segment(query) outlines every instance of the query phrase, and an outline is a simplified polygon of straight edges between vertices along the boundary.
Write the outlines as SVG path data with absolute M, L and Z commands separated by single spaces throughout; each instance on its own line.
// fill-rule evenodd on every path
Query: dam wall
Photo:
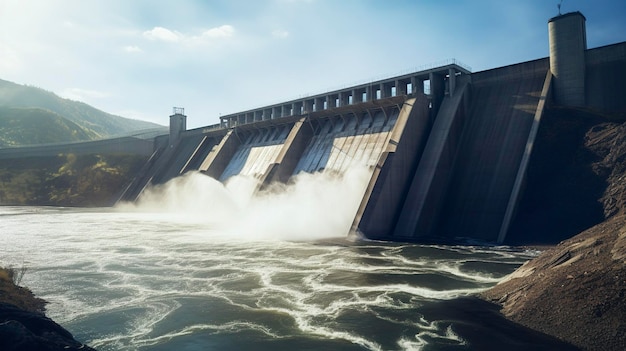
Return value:
M 258 183 L 256 191 L 261 191 L 274 182 L 286 183 L 300 173 L 325 173 L 341 175 L 356 167 L 367 170 L 369 179 L 350 230 L 363 237 L 379 240 L 433 242 L 450 242 L 463 239 L 502 243 L 507 241 L 509 227 L 516 215 L 518 203 L 524 191 L 527 170 L 544 110 L 551 105 L 559 105 L 554 99 L 556 86 L 549 57 L 535 60 L 474 73 L 454 63 L 377 81 L 221 117 L 220 124 L 192 130 L 175 130 L 167 137 L 156 138 L 152 157 L 120 200 L 134 201 L 146 187 L 162 184 L 186 172 L 197 171 L 225 183 L 235 176 L 254 178 Z M 576 100 L 574 108 L 597 110 L 607 114 L 626 115 L 623 83 L 626 79 L 626 42 L 584 51 L 585 65 L 584 70 L 585 96 Z M 580 80 L 561 75 L 560 85 L 577 84 Z M 184 122 L 185 115 L 175 120 Z
M 434 238 L 452 239 L 462 235 L 496 242 L 508 206 L 537 109 L 542 98 L 542 90 L 548 70 L 548 61 L 544 59 L 472 74 L 446 67 L 418 74 L 429 81 L 430 92 L 403 86 L 412 80 L 392 79 L 391 96 L 380 98 L 380 91 L 369 100 L 364 90 L 363 101 L 355 102 L 351 94 L 343 105 L 334 96 L 342 96 L 341 92 L 312 99 L 312 112 L 262 119 L 265 112 L 279 113 L 279 108 L 266 108 L 223 118 L 227 128 L 211 128 L 182 131 L 173 145 L 165 141 L 160 142 L 151 165 L 144 170 L 122 199 L 133 200 L 148 186 L 161 184 L 188 171 L 199 171 L 222 182 L 236 176 L 252 177 L 258 181 L 258 191 L 273 182 L 288 182 L 290 178 L 302 172 L 310 173 L 323 172 L 341 175 L 351 168 L 360 167 L 368 170 L 370 179 L 351 229 L 366 238 L 387 240 L 416 241 Z M 348 88 L 347 92 L 358 95 L 359 88 Z M 293 101 L 290 105 L 289 113 L 293 113 Z M 328 107 L 333 98 L 336 104 Z M 376 84 L 382 90 L 386 85 Z M 316 110 L 316 104 L 325 108 Z
M 380 98 L 380 91 L 368 101 L 366 90 L 362 95 L 364 101 L 355 102 L 351 94 L 343 105 L 336 97 L 343 94 L 326 95 L 323 103 L 317 98 L 311 99 L 313 112 L 277 117 L 266 112 L 293 111 L 294 101 L 283 108 L 267 108 L 226 117 L 221 122 L 229 128 L 183 131 L 176 144 L 162 147 L 161 154 L 123 200 L 131 200 L 148 186 L 160 184 L 186 172 L 196 170 L 225 183 L 233 176 L 253 177 L 259 181 L 259 190 L 275 181 L 285 182 L 301 172 L 342 174 L 353 167 L 361 167 L 370 171 L 370 180 L 352 226 L 353 231 L 371 239 L 414 241 L 432 238 L 455 238 L 460 234 L 487 240 L 497 240 L 539 103 L 545 78 L 548 72 L 548 60 L 540 60 L 473 74 L 444 67 L 438 71 L 434 69 L 421 76 L 428 79 L 431 89 L 427 92 L 402 85 L 412 80 L 393 79 L 390 97 Z M 358 89 L 352 88 L 345 91 L 358 95 Z M 316 104 L 325 108 L 316 111 Z M 336 104 L 328 107 L 333 98 Z M 407 92 L 397 96 L 398 91 Z
M 622 43 L 591 49 L 586 52 L 586 83 L 585 90 L 587 107 L 602 113 L 614 114 L 626 116 L 626 94 L 624 84 L 626 81 L 626 42 Z
M 520 186 L 524 179 L 524 156 L 529 157 L 529 144 L 532 145 L 532 129 L 537 115 L 541 116 L 545 101 L 549 99 L 550 89 L 543 89 L 550 71 L 547 59 L 543 59 L 472 74 L 457 80 L 456 93 L 445 95 L 431 127 L 427 128 L 429 134 L 407 133 L 400 138 L 396 152 L 379 164 L 378 180 L 371 187 L 362 202 L 360 212 L 352 228 L 367 238 L 400 241 L 429 241 L 454 240 L 465 237 L 485 241 L 504 242 L 507 232 L 500 236 L 501 229 L 508 224 L 507 209 L 514 213 Z M 411 162 L 403 162 L 403 167 L 395 168 L 393 157 L 404 158 L 406 152 Z M 409 146 L 411 142 L 421 144 L 421 147 Z M 409 130 L 414 131 L 420 129 L 412 125 Z
M 454 93 L 457 77 L 469 74 L 469 70 L 452 59 L 444 65 L 364 84 L 221 117 L 221 124 L 190 130 L 182 130 L 178 127 L 185 124 L 186 118 L 177 107 L 170 119 L 176 130 L 172 130 L 168 140 L 157 140 L 151 160 L 125 192 L 119 201 L 133 201 L 149 186 L 159 185 L 188 171 L 198 171 L 225 183 L 233 176 L 243 176 L 258 179 L 260 189 L 275 181 L 286 182 L 293 176 L 301 172 L 329 172 L 340 174 L 355 166 L 374 169 L 392 133 L 399 133 L 395 130 L 401 110 L 406 110 L 405 117 L 409 115 L 412 105 L 402 108 L 408 99 L 418 97 L 424 111 L 420 117 L 426 125 L 433 119 L 445 94 Z M 425 95 L 425 86 L 430 87 Z
M 286 182 L 293 176 L 301 172 L 313 173 L 318 172 L 344 173 L 352 167 L 361 167 L 373 170 L 396 125 L 402 109 L 409 96 L 405 95 L 379 99 L 375 102 L 363 102 L 349 106 L 339 107 L 311 113 L 306 116 L 291 116 L 278 119 L 238 125 L 232 128 L 206 131 L 201 133 L 197 130 L 182 134 L 174 147 L 163 141 L 155 153 L 155 160 L 145 171 L 135 188 L 142 189 L 149 185 L 157 185 L 189 171 L 199 171 L 222 182 L 226 182 L 233 176 L 252 177 L 259 182 L 260 188 L 275 181 Z M 424 111 L 422 119 L 428 122 L 430 101 L 422 95 L 421 104 Z M 142 191 L 128 193 L 122 200 L 131 200 Z
M 218 144 L 221 139 L 221 133 L 209 135 L 199 135 L 191 133 L 188 137 L 180 139 L 176 145 L 170 145 L 169 138 L 165 137 L 155 138 L 154 149 L 148 161 L 142 168 L 134 179 L 126 188 L 123 192 L 118 201 L 134 201 L 147 187 L 162 184 L 171 179 L 181 175 L 188 171 L 195 169 L 202 157 L 210 152 L 213 147 Z
M 424 151 L 409 187 L 405 191 L 407 195 L 400 213 L 393 229 L 393 237 L 399 240 L 410 240 L 417 236 L 430 236 L 439 217 L 450 179 L 452 175 L 462 133 L 466 120 L 467 105 L 469 98 L 469 78 L 463 82 L 457 94 L 445 98 L 427 140 Z
M 371 178 L 352 225 L 352 231 L 357 232 L 371 239 L 385 239 L 394 227 L 400 212 L 407 198 L 407 191 L 416 168 L 422 155 L 427 139 L 432 127 L 432 122 L 430 116 L 429 102 L 426 96 L 420 95 L 408 101 L 398 113 L 398 120 L 382 149 L 372 174 Z
M 448 190 L 444 202 L 445 218 L 440 218 L 437 230 L 437 235 L 450 238 L 463 237 L 491 241 L 498 237 L 513 188 L 523 157 L 537 110 L 544 108 L 539 102 L 549 97 L 542 97 L 543 86 L 549 71 L 547 61 L 535 61 L 525 64 L 501 69 L 502 79 L 492 80 L 493 72 L 477 73 L 472 75 L 471 100 L 469 106 L 467 123 L 464 129 Z

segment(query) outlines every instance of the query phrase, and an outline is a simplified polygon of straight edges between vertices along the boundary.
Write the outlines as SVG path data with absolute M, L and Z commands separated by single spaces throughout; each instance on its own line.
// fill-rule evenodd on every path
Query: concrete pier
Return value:
M 453 170 L 454 163 L 463 129 L 465 123 L 469 90 L 467 79 L 460 88 L 458 93 L 445 98 L 431 131 L 423 154 L 407 192 L 407 196 L 394 228 L 393 236 L 399 238 L 410 239 L 416 236 L 432 236 L 434 228 L 439 218 Z

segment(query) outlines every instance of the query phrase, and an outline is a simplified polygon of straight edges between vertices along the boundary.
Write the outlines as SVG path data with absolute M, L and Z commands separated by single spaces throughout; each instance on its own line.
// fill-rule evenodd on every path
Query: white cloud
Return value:
M 87 99 L 101 99 L 109 97 L 111 95 L 110 93 L 93 90 L 90 90 L 78 88 L 68 88 L 59 93 L 59 95 L 64 98 L 73 100 L 78 101 L 84 101 Z
M 155 27 L 151 30 L 143 32 L 144 37 L 148 38 L 150 40 L 157 40 L 169 42 L 176 42 L 180 41 L 183 37 L 183 35 L 177 32 L 169 30 L 169 29 L 161 27 Z
M 271 35 L 277 38 L 286 38 L 288 37 L 290 33 L 288 31 L 282 30 L 274 30 Z
M 132 45 L 129 45 L 124 47 L 124 51 L 128 52 L 129 53 L 139 53 L 143 51 L 140 47 Z
M 218 27 L 212 28 L 202 33 L 202 37 L 209 38 L 218 38 L 231 37 L 234 35 L 235 31 L 234 27 L 230 25 L 223 25 Z
M 152 30 L 144 31 L 143 36 L 148 39 L 154 41 L 160 41 L 174 43 L 181 43 L 191 45 L 203 45 L 211 41 L 232 37 L 235 35 L 235 28 L 231 25 L 227 25 L 211 28 L 202 32 L 198 35 L 187 33 L 183 33 L 162 27 L 154 27 Z M 138 52 L 134 49 L 139 47 L 132 47 L 128 46 L 124 49 L 129 52 Z

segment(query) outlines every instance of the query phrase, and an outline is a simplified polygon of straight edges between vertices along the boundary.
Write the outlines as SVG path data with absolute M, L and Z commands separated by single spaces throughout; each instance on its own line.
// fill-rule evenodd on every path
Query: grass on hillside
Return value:
M 85 130 L 75 123 L 51 111 L 35 108 L 13 108 L 0 106 L 0 147 L 66 142 L 83 141 L 94 139 L 96 135 Z
M 0 160 L 0 205 L 40 205 L 63 206 L 108 206 L 113 204 L 125 186 L 129 183 L 147 159 L 143 156 L 116 154 L 98 155 L 94 154 L 86 155 L 65 154 L 52 157 L 35 157 L 19 159 Z
M 107 113 L 81 102 L 62 98 L 51 92 L 33 86 L 21 85 L 6 81 L 0 79 L 0 106 L 8 106 L 27 109 L 40 109 L 52 112 L 77 125 L 93 139 L 97 139 L 109 137 L 114 135 L 123 134 L 133 131 L 155 128 L 160 126 L 154 123 L 125 118 Z

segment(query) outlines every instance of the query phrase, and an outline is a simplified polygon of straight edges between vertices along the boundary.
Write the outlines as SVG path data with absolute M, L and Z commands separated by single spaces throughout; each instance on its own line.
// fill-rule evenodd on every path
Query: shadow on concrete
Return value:
M 561 108 L 552 108 L 547 110 L 538 132 L 533 154 L 530 160 L 527 176 L 526 190 L 521 197 L 517 215 L 512 224 L 507 240 L 509 244 L 523 243 L 528 244 L 553 244 L 570 237 L 604 220 L 603 206 L 599 201 L 606 187 L 606 178 L 593 172 L 592 163 L 599 161 L 599 157 L 584 146 L 585 133 L 593 126 L 604 121 L 599 116 L 576 110 Z

